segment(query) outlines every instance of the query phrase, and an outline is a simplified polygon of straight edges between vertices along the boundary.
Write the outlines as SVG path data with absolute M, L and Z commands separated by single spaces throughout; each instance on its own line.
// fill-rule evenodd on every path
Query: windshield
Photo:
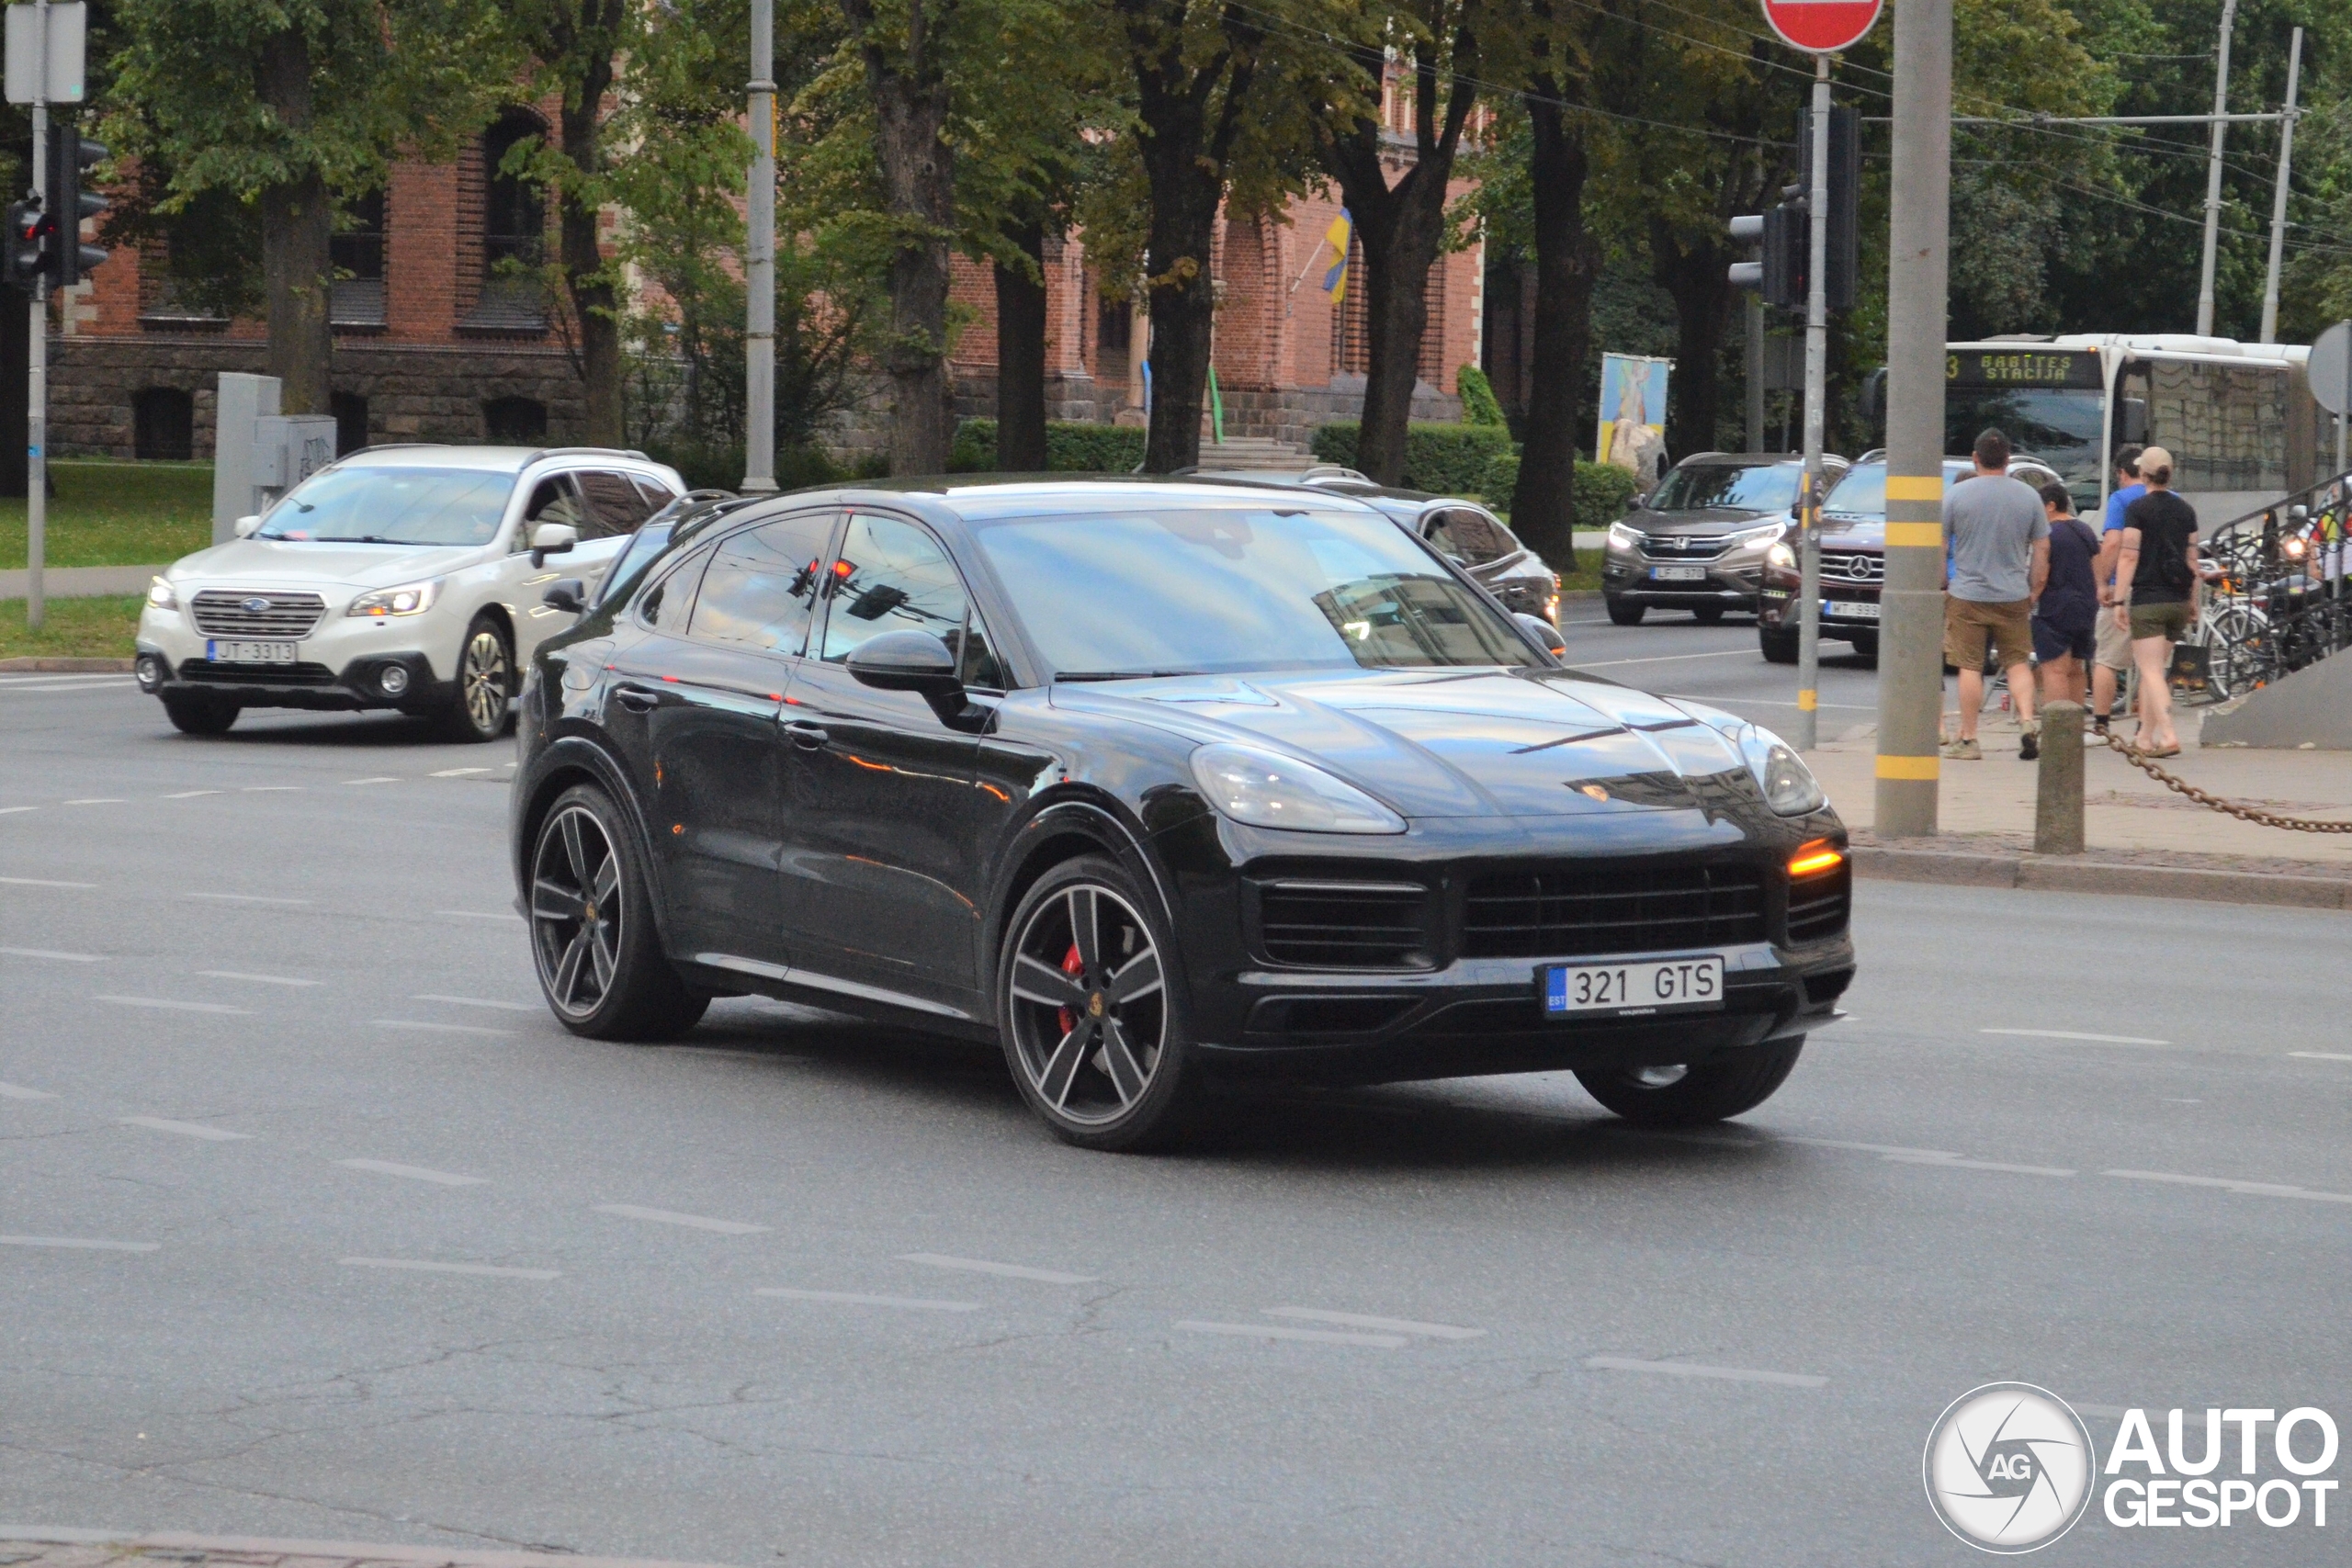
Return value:
M 1979 434 L 1991 427 L 2002 430 L 2018 454 L 2030 454 L 2050 465 L 2076 493 L 2100 493 L 2105 394 L 2097 389 L 1992 388 L 1953 384 L 1946 389 L 1946 451 L 1954 454 L 1970 453 Z
M 423 546 L 481 546 L 495 540 L 516 477 L 511 472 L 398 467 L 330 468 L 304 482 L 277 502 L 253 536 L 264 539 L 308 542 L 356 542 Z
M 1722 508 L 1763 512 L 1784 511 L 1797 502 L 1800 469 L 1785 465 L 1738 467 L 1721 464 L 1700 464 L 1679 468 L 1669 475 L 1647 504 L 1651 511 L 1667 512 Z
M 1063 678 L 1351 667 L 1534 666 L 1541 662 L 1500 612 L 1452 577 L 1405 533 L 1381 515 L 1283 509 L 1185 510 L 1010 519 L 978 526 L 978 542 L 1048 668 Z
M 1830 491 L 1822 504 L 1826 513 L 1883 518 L 1886 511 L 1887 467 L 1883 461 L 1855 465 Z M 1944 479 L 1947 489 L 1972 471 L 1968 464 L 1944 464 Z

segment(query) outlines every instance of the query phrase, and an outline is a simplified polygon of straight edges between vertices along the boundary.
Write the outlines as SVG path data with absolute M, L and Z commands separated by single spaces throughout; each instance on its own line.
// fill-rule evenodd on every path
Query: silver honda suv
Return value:
M 1647 497 L 1638 498 L 1624 518 L 1610 526 L 1603 562 L 1602 591 L 1611 620 L 1620 626 L 1637 625 L 1651 607 L 1688 610 L 1702 624 L 1714 624 L 1728 611 L 1752 612 L 1757 609 L 1765 553 L 1791 525 L 1799 497 L 1804 461 L 1792 454 L 1709 454 L 1693 455 L 1677 465 Z M 1826 490 L 1842 478 L 1849 465 L 1843 457 L 1825 456 Z

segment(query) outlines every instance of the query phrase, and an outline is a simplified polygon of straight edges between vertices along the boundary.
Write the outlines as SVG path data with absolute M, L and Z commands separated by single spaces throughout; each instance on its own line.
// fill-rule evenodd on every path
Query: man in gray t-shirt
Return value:
M 2030 761 L 2039 756 L 2031 673 L 2030 614 L 2047 576 L 2050 528 L 2038 492 L 2007 473 L 2012 449 L 2003 432 L 1988 429 L 1974 443 L 1975 473 L 1949 489 L 1941 507 L 1948 553 L 1945 660 L 1959 671 L 1959 736 L 1944 749 L 1955 760 L 1982 760 L 1976 734 L 1984 695 L 1984 672 L 1988 647 L 2007 674 L 2022 731 L 2021 757 Z

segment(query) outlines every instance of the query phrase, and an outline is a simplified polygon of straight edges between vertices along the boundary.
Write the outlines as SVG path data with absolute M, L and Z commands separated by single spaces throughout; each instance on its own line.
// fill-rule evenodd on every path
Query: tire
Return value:
M 195 694 L 164 694 L 160 698 L 169 722 L 181 733 L 200 736 L 214 736 L 227 733 L 236 722 L 241 710 L 238 705 L 211 696 Z
M 1857 636 L 1850 639 L 1850 646 L 1855 653 L 1875 662 L 1879 656 L 1880 644 L 1878 635 Z
M 1765 660 L 1775 664 L 1791 665 L 1799 661 L 1799 635 L 1794 629 L 1771 627 L 1758 624 L 1759 649 Z
M 1696 1126 L 1738 1116 L 1767 1100 L 1787 1078 L 1801 1055 L 1805 1037 L 1797 1037 L 1722 1054 L 1711 1061 L 1679 1070 L 1669 1067 L 1577 1070 L 1577 1077 L 1589 1094 L 1617 1116 L 1644 1126 Z
M 1700 625 L 1712 626 L 1722 623 L 1725 614 L 1724 606 L 1717 605 L 1702 605 L 1694 608 L 1692 614 L 1695 621 Z
M 1189 1053 L 1181 996 L 1166 981 L 1166 962 L 1174 946 L 1152 898 L 1115 860 L 1089 855 L 1055 866 L 1026 892 L 1007 921 L 994 984 L 999 1026 L 1010 1069 L 1023 1098 L 1057 1137 L 1079 1147 L 1113 1152 L 1165 1148 L 1181 1140 L 1195 1097 L 1198 1071 Z
M 640 852 L 612 798 L 594 785 L 575 785 L 560 796 L 541 821 L 533 843 L 530 931 L 535 968 L 550 1010 L 568 1031 L 594 1039 L 646 1042 L 676 1039 L 698 1022 L 711 999 L 685 986 L 662 951 Z
M 1609 597 L 1605 602 L 1608 617 L 1612 624 L 1622 626 L 1630 626 L 1641 624 L 1645 615 L 1646 605 L 1637 603 L 1630 603 Z
M 442 710 L 439 727 L 443 739 L 464 744 L 493 741 L 504 732 L 509 717 L 508 704 L 514 691 L 514 659 L 510 637 L 496 617 L 485 613 L 477 615 L 469 624 L 460 646 L 456 673 L 457 691 Z

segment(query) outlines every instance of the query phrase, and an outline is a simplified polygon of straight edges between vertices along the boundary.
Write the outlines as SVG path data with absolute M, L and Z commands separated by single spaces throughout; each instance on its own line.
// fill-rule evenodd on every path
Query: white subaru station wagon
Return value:
M 226 732 L 245 706 L 393 710 L 434 716 L 447 739 L 488 741 L 503 731 L 520 671 L 541 638 L 571 624 L 572 614 L 543 604 L 547 583 L 575 577 L 591 588 L 640 525 L 686 489 L 678 473 L 637 453 L 605 449 L 412 445 L 366 448 L 313 474 L 259 516 L 240 520 L 235 539 L 182 558 L 152 582 L 139 630 L 135 669 L 141 689 L 159 696 L 173 726 L 192 735 Z

